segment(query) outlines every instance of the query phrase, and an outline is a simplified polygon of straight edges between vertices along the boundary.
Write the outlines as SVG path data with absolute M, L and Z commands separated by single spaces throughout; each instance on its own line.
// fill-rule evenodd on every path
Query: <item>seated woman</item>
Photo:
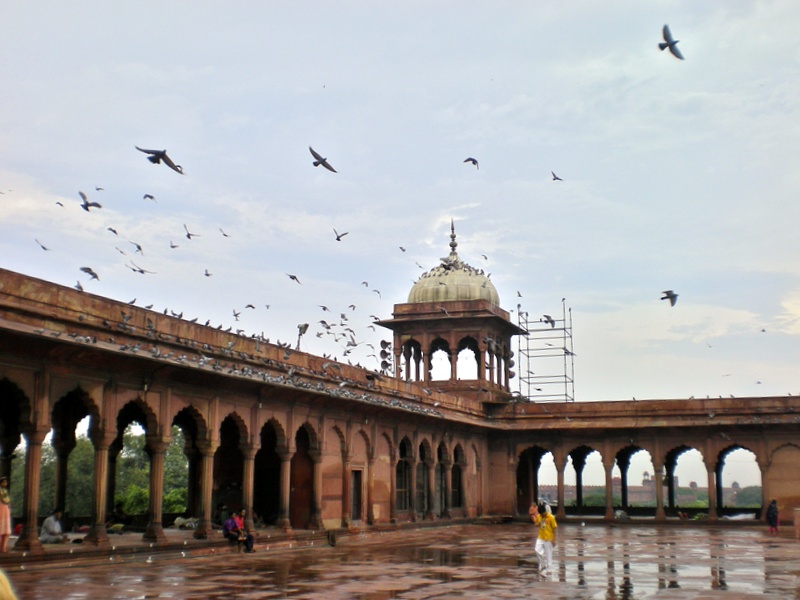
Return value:
M 238 513 L 233 513 L 223 524 L 222 530 L 224 537 L 236 543 L 243 542 L 246 552 L 250 553 L 255 551 L 253 547 L 254 543 L 254 539 L 253 535 L 246 531 L 244 522 L 245 510 L 243 509 Z

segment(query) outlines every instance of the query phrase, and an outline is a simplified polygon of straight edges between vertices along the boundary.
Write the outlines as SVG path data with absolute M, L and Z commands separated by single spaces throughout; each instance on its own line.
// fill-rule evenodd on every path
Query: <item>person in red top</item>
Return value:
M 244 520 L 247 512 L 243 509 L 237 513 L 234 513 L 224 522 L 222 530 L 225 537 L 233 541 L 242 541 L 246 552 L 250 553 L 255 552 L 254 547 L 254 538 L 252 534 L 247 532 Z

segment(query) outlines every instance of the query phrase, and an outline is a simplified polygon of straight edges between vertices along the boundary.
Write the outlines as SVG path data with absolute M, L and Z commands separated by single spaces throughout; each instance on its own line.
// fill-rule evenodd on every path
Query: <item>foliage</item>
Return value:
M 761 486 L 749 486 L 740 489 L 735 496 L 734 507 L 760 508 L 762 504 L 762 490 Z
M 150 459 L 146 450 L 146 436 L 129 427 L 123 434 L 123 447 L 116 459 L 116 482 L 114 503 L 122 502 L 126 514 L 146 514 L 148 510 Z M 94 488 L 94 445 L 85 435 L 79 435 L 68 459 L 66 495 L 64 508 L 72 517 L 88 517 L 92 515 L 92 492 Z M 172 440 L 167 448 L 164 459 L 164 512 L 185 512 L 188 481 L 188 462 L 184 453 L 184 437 L 180 428 L 172 427 Z M 39 496 L 38 513 L 40 517 L 49 514 L 55 506 L 57 457 L 53 444 L 46 442 L 41 445 Z M 22 519 L 25 469 L 25 447 L 21 444 L 13 453 L 9 492 L 11 497 L 12 516 L 16 519 Z

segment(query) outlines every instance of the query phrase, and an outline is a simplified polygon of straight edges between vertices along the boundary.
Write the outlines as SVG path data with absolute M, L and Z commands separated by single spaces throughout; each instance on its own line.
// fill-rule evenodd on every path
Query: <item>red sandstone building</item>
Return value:
M 16 546 L 36 551 L 41 447 L 49 432 L 58 458 L 56 499 L 64 501 L 67 467 L 78 421 L 90 416 L 89 437 L 95 449 L 92 523 L 87 543 L 109 544 L 104 524 L 113 504 L 115 465 L 126 426 L 136 422 L 144 428 L 150 464 L 150 505 L 145 539 L 162 542 L 163 459 L 173 425 L 182 428 L 189 471 L 188 512 L 199 519 L 198 537 L 209 534 L 213 509 L 219 501 L 249 509 L 248 514 L 275 515 L 274 525 L 284 529 L 331 529 L 394 522 L 526 514 L 529 503 L 540 496 L 538 472 L 542 457 L 551 452 L 557 468 L 556 514 L 566 515 L 564 473 L 569 458 L 577 473 L 577 511 L 581 506 L 581 476 L 587 455 L 599 451 L 606 476 L 604 518 L 629 505 L 627 473 L 631 455 L 644 449 L 652 457 L 656 503 L 652 516 L 663 521 L 675 507 L 673 476 L 677 457 L 691 447 L 701 452 L 707 470 L 710 520 L 717 519 L 721 506 L 725 457 L 738 447 L 753 451 L 762 475 L 763 499 L 777 497 L 784 515 L 800 503 L 800 477 L 797 470 L 800 397 L 543 404 L 523 401 L 510 393 L 513 336 L 524 332 L 511 322 L 489 277 L 459 259 L 453 232 L 448 256 L 414 283 L 406 303 L 395 305 L 393 316 L 379 323 L 393 331 L 394 376 L 384 375 L 273 344 L 259 338 L 241 336 L 0 269 L 0 475 L 12 469 L 10 457 L 24 437 L 25 461 L 12 467 L 25 469 L 24 529 Z M 443 352 L 450 364 L 450 377 L 432 380 L 432 355 Z M 613 467 L 620 468 L 620 505 L 613 505 Z M 473 363 L 468 375 L 459 372 L 462 354 Z

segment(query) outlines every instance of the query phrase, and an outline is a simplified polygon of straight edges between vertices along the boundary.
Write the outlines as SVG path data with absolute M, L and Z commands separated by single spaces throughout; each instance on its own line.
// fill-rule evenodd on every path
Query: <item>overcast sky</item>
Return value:
M 577 401 L 799 394 L 800 286 L 799 186 L 800 4 L 793 2 L 643 2 L 632 1 L 531 3 L 231 2 L 5 2 L 0 20 L 0 261 L 4 268 L 126 302 L 131 301 L 295 344 L 298 323 L 311 323 L 300 348 L 343 358 L 344 347 L 323 334 L 317 321 L 346 313 L 362 344 L 347 358 L 375 369 L 371 347 L 391 333 L 368 328 L 374 317 L 390 318 L 394 304 L 405 302 L 411 283 L 448 253 L 450 219 L 455 221 L 460 258 L 489 273 L 514 321 L 518 302 L 529 315 L 560 314 L 562 297 L 573 314 L 575 393 Z M 184 174 L 151 163 L 134 146 L 167 150 Z M 668 23 L 686 60 L 658 50 L 663 24 Z M 309 145 L 325 156 L 339 173 L 313 167 Z M 79 190 L 103 208 L 82 211 Z M 668 288 L 680 294 L 674 308 L 659 297 Z M 91 281 L 79 268 L 94 268 L 100 281 Z M 137 274 L 125 264 L 154 273 Z M 333 229 L 348 234 L 336 242 Z

